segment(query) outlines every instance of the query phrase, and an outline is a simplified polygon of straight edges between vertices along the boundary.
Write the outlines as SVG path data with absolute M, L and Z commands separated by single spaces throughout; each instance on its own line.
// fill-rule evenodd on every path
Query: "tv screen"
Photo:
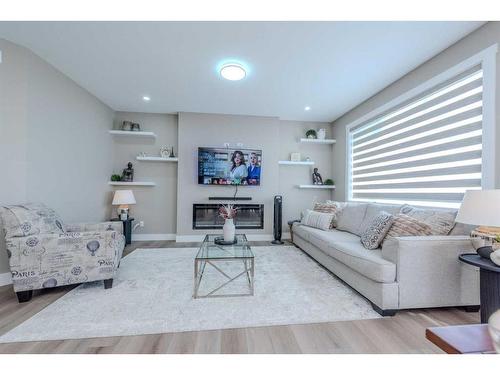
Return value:
M 198 183 L 204 185 L 233 185 L 237 184 L 257 186 L 260 185 L 262 162 L 262 150 L 246 149 L 212 148 L 198 148 Z

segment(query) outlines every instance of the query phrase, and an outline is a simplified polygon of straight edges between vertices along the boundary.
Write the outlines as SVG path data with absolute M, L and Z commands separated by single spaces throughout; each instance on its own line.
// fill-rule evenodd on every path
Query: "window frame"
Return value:
M 482 127 L 483 131 L 482 142 L 482 176 L 481 181 L 482 189 L 494 189 L 496 177 L 495 145 L 496 129 L 495 131 L 496 108 L 496 56 L 498 49 L 498 44 L 496 43 L 430 79 L 373 110 L 345 126 L 346 136 L 346 154 L 345 183 L 346 201 L 353 201 L 352 184 L 352 148 L 351 129 L 390 110 L 404 102 L 412 99 L 432 88 L 475 66 L 480 64 L 483 71 L 483 114 Z

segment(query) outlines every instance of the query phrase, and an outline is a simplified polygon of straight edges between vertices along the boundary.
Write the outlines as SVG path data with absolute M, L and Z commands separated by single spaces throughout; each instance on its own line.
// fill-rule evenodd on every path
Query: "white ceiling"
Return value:
M 115 110 L 162 113 L 195 112 L 273 116 L 293 120 L 331 121 L 337 118 L 483 24 L 482 22 L 0 22 L 0 37 L 27 47 L 46 60 Z M 243 61 L 249 66 L 249 74 L 245 80 L 237 82 L 224 81 L 217 73 L 217 65 L 226 59 Z M 143 94 L 152 97 L 149 103 L 142 102 Z M 304 111 L 304 106 L 312 106 L 309 112 Z

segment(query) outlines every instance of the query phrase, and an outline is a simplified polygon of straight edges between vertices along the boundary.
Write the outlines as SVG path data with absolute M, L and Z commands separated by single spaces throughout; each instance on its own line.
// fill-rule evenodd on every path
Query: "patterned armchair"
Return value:
M 4 228 L 5 237 L 14 290 L 18 297 L 19 302 L 26 302 L 31 299 L 33 290 L 100 280 L 104 280 L 105 289 L 112 288 L 113 278 L 117 270 L 125 244 L 122 222 L 110 222 L 94 224 L 74 224 L 64 225 L 56 212 L 42 204 L 34 203 L 22 204 L 24 205 L 6 206 L 0 212 Z

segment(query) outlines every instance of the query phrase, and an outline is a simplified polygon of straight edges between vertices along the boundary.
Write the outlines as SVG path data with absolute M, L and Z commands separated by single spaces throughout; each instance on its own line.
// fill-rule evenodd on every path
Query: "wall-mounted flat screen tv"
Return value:
M 256 186 L 260 185 L 262 165 L 262 151 L 253 149 L 208 148 L 208 147 L 198 148 L 198 183 L 204 185 L 247 185 Z

